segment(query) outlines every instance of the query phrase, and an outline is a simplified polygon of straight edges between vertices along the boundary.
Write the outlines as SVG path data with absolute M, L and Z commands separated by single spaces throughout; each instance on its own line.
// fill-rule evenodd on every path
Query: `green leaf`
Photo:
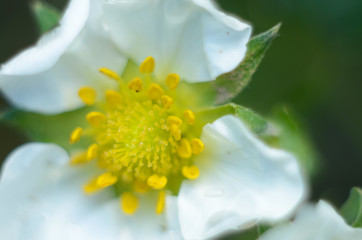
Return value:
M 310 176 L 315 177 L 319 167 L 319 157 L 314 148 L 310 138 L 307 133 L 307 130 L 304 128 L 302 123 L 300 122 L 291 108 L 284 105 L 275 107 L 272 115 L 270 121 L 274 127 L 273 131 L 276 137 L 274 139 L 270 139 L 269 144 L 276 147 L 284 149 L 296 155 L 300 163 Z
M 340 210 L 341 215 L 343 216 L 347 223 L 353 227 L 362 227 L 362 191 L 359 187 L 356 187 L 352 188 L 348 199 L 343 205 Z
M 58 22 L 61 16 L 60 12 L 55 8 L 49 4 L 38 0 L 34 2 L 31 6 L 35 18 L 40 32 L 42 34 L 50 30 L 57 25 Z
M 280 23 L 266 32 L 256 36 L 252 38 L 249 42 L 247 46 L 247 51 L 244 59 L 236 69 L 228 73 L 224 74 L 220 76 L 214 81 L 206 83 L 200 83 L 200 89 L 209 89 L 208 95 L 212 97 L 215 104 L 222 104 L 227 102 L 231 99 L 238 95 L 246 86 L 250 82 L 253 75 L 259 65 L 272 41 L 276 37 L 280 27 Z
M 77 110 L 56 115 L 44 115 L 21 111 L 19 110 L 12 110 L 4 114 L 2 121 L 8 124 L 16 127 L 25 132 L 30 141 L 34 141 L 55 143 L 68 150 L 85 146 L 88 146 L 90 142 L 88 138 L 82 138 L 80 142 L 73 145 L 69 144 L 69 137 L 71 132 L 77 127 L 83 127 L 88 125 L 85 119 L 85 115 L 91 110 L 87 107 Z

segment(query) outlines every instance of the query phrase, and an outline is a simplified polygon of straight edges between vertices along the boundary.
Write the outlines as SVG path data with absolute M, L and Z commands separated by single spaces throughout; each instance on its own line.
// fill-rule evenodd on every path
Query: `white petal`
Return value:
M 305 185 L 296 160 L 293 156 L 283 151 L 270 148 L 256 138 L 238 118 L 228 115 L 217 120 L 213 123 L 205 126 L 201 137 L 205 145 L 205 152 L 195 160 L 200 170 L 200 177 L 192 181 L 184 181 L 180 190 L 178 204 L 178 210 L 182 234 L 187 239 L 203 239 L 229 230 L 248 227 L 259 221 L 273 221 L 288 217 L 305 196 Z
M 25 110 L 54 114 L 74 109 L 82 105 L 78 95 L 79 87 L 88 86 L 96 87 L 100 96 L 106 88 L 114 88 L 116 83 L 104 78 L 97 70 L 101 67 L 108 67 L 117 72 L 122 72 L 126 64 L 126 60 L 119 52 L 115 46 L 109 39 L 107 33 L 102 27 L 100 19 L 102 13 L 100 2 L 94 0 L 90 6 L 87 0 L 78 1 L 72 0 L 61 22 L 59 27 L 42 37 L 36 46 L 24 51 L 2 67 L 0 74 L 0 88 L 11 103 Z
M 141 63 L 147 56 L 153 56 L 156 61 L 156 74 L 161 78 L 172 72 L 178 73 L 182 78 L 190 82 L 212 81 L 220 74 L 233 70 L 245 56 L 246 46 L 251 33 L 251 27 L 235 18 L 226 15 L 216 9 L 209 1 L 191 0 L 109 0 L 105 6 L 105 18 L 106 24 L 109 28 L 111 35 L 121 50 L 137 63 Z
M 83 27 L 88 17 L 89 7 L 89 0 L 75 0 L 71 1 L 63 17 L 60 22 L 60 26 L 45 35 L 38 41 L 37 45 L 22 52 L 3 66 L 0 73 L 12 75 L 31 75 L 48 69 L 55 64 L 63 53 L 69 46 L 72 43 Z
M 347 225 L 340 215 L 333 208 L 333 207 L 326 202 L 321 200 L 316 206 L 307 205 L 300 209 L 294 222 L 280 226 L 278 226 L 268 231 L 258 239 L 263 240 L 281 240 L 285 239 L 302 240 L 311 240 L 309 239 L 318 240 L 358 240 L 362 239 L 362 228 L 353 228 Z
M 180 236 L 173 233 L 169 229 L 163 215 L 156 215 L 154 209 L 156 197 L 153 202 L 146 199 L 141 203 L 140 208 L 134 216 L 125 216 L 120 209 L 118 197 L 114 196 L 112 189 L 105 189 L 96 195 L 86 196 L 82 190 L 82 185 L 90 179 L 96 171 L 91 166 L 78 168 L 70 167 L 68 163 L 68 154 L 58 146 L 49 144 L 32 144 L 23 145 L 13 152 L 7 159 L 3 168 L 0 186 L 0 230 L 2 239 L 9 239 L 26 240 L 30 239 L 43 240 L 74 240 L 155 239 L 180 239 Z

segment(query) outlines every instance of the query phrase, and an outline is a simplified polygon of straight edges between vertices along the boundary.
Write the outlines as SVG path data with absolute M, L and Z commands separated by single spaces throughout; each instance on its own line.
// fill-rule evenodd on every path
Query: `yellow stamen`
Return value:
M 120 76 L 115 72 L 107 68 L 100 68 L 99 71 L 103 74 L 117 81 L 121 80 L 120 79 Z
M 161 98 L 161 97 L 164 93 L 163 89 L 157 84 L 153 83 L 149 86 L 149 87 L 147 91 L 147 93 L 148 97 L 152 100 L 156 100 Z
M 80 165 L 88 162 L 86 155 L 86 152 L 80 152 L 82 153 L 75 154 L 75 155 L 71 157 L 70 165 L 74 166 L 76 165 Z
M 129 192 L 126 192 L 122 194 L 121 200 L 121 204 L 122 208 L 125 213 L 130 215 L 134 214 L 137 209 L 139 205 L 139 201 L 137 197 L 133 194 Z
M 170 128 L 172 125 L 181 126 L 182 124 L 182 120 L 179 118 L 175 116 L 169 116 L 167 119 L 167 124 Z
M 108 104 L 112 107 L 116 107 L 117 106 L 122 102 L 122 98 L 119 92 L 112 90 L 107 90 L 106 93 L 106 100 Z
M 192 149 L 190 143 L 187 139 L 183 138 L 183 140 L 182 138 L 178 147 L 177 150 L 178 155 L 182 158 L 190 158 L 192 154 Z
M 153 57 L 150 56 L 146 58 L 141 64 L 139 68 L 140 72 L 144 74 L 147 73 L 152 73 L 154 71 L 155 65 L 155 61 Z
M 169 109 L 172 105 L 173 103 L 173 99 L 170 97 L 166 95 L 163 95 L 161 98 L 163 105 L 165 109 Z
M 110 186 L 114 184 L 118 181 L 118 178 L 109 172 L 107 172 L 93 179 L 84 186 L 84 191 L 87 193 L 93 193 L 103 188 Z
M 145 193 L 149 191 L 149 187 L 148 186 L 145 182 L 137 180 L 136 179 L 133 185 L 133 188 L 136 192 L 141 193 Z
M 142 91 L 143 87 L 143 83 L 141 79 L 139 78 L 135 78 L 129 82 L 128 87 L 129 89 L 133 91 L 138 92 Z
M 170 89 L 174 89 L 178 86 L 180 79 L 179 75 L 175 73 L 172 73 L 168 75 L 166 79 L 166 84 Z
M 69 140 L 71 144 L 75 143 L 79 141 L 81 136 L 83 132 L 83 129 L 80 127 L 78 127 L 74 130 L 73 131 L 70 136 L 70 139 Z
M 164 191 L 160 191 L 158 195 L 158 198 L 156 208 L 156 212 L 157 214 L 161 214 L 163 211 L 165 207 L 165 202 L 166 192 Z
M 167 178 L 165 176 L 161 176 L 161 177 L 156 174 L 153 175 L 152 175 L 148 178 L 147 182 L 149 186 L 155 189 L 161 189 L 166 186 L 167 182 Z
M 81 99 L 85 104 L 90 105 L 94 104 L 95 102 L 96 96 L 96 92 L 93 88 L 89 87 L 82 87 L 78 92 L 78 94 Z
M 193 166 L 187 167 L 189 166 L 185 166 L 182 168 L 182 172 L 183 176 L 184 176 L 189 179 L 193 180 L 199 177 L 199 170 L 197 166 Z
M 202 141 L 201 140 L 197 138 L 193 138 L 190 143 L 191 143 L 192 151 L 192 153 L 196 155 L 201 153 L 204 149 L 204 145 Z
M 102 113 L 98 112 L 93 112 L 95 111 L 88 113 L 86 117 L 86 118 L 90 125 L 92 125 L 94 127 L 98 127 L 106 120 L 106 116 Z
M 90 146 L 89 147 L 87 151 L 86 156 L 87 161 L 89 161 L 93 159 L 97 158 L 98 154 L 98 150 L 99 148 L 97 144 L 93 144 Z
M 187 123 L 191 125 L 193 125 L 195 122 L 195 116 L 194 112 L 193 112 L 190 110 L 185 110 L 184 112 L 184 116 L 186 120 Z
M 170 130 L 172 135 L 177 141 L 181 139 L 181 130 L 179 126 L 175 125 L 171 125 Z

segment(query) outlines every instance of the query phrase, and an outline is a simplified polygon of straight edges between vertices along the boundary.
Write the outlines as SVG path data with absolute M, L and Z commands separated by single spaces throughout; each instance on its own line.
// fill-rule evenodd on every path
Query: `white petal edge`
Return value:
M 153 56 L 156 61 L 156 74 L 161 80 L 169 73 L 177 73 L 185 80 L 189 82 L 201 82 L 214 80 L 218 76 L 235 68 L 244 57 L 247 43 L 251 34 L 251 27 L 233 17 L 226 15 L 217 9 L 210 1 L 190 0 L 108 0 L 104 6 L 105 14 L 105 23 L 109 29 L 113 40 L 124 53 L 139 64 L 148 56 Z
M 116 88 L 116 82 L 101 75 L 97 70 L 102 67 L 107 67 L 121 74 L 126 65 L 127 60 L 110 40 L 107 32 L 103 27 L 101 20 L 102 13 L 101 1 L 91 1 L 90 6 L 88 0 L 76 1 L 72 0 L 59 27 L 44 36 L 37 45 L 25 51 L 3 66 L 0 72 L 0 88 L 8 100 L 14 105 L 22 109 L 47 114 L 55 114 L 75 109 L 84 105 L 78 97 L 78 90 L 83 86 L 90 86 L 96 89 L 98 97 L 102 97 L 106 89 Z M 83 21 L 87 20 L 84 25 Z
M 51 31 L 43 36 L 34 47 L 32 47 L 22 52 L 5 64 L 1 66 L 1 74 L 14 75 L 27 75 L 39 73 L 53 66 L 58 60 L 63 53 L 69 46 L 72 43 L 83 27 L 88 17 L 89 9 L 89 0 L 71 0 L 60 22 L 60 26 Z
M 282 240 L 286 239 L 301 240 L 346 240 L 344 239 L 353 240 L 358 240 L 362 239 L 362 228 L 353 228 L 347 225 L 344 220 L 330 204 L 325 201 L 321 200 L 314 206 L 310 205 L 305 205 L 299 210 L 295 220 L 290 223 L 277 226 L 269 230 L 260 237 L 259 240 Z
M 178 215 L 182 233 L 185 239 L 204 239 L 230 231 L 247 228 L 260 221 L 265 222 L 272 222 L 281 220 L 290 216 L 306 195 L 306 186 L 300 169 L 294 156 L 283 151 L 271 148 L 256 138 L 244 124 L 241 120 L 231 115 L 227 115 L 204 127 L 201 138 L 205 145 L 205 151 L 194 161 L 200 170 L 200 177 L 192 181 L 184 181 L 181 186 L 178 199 Z
M 156 203 L 156 198 L 146 199 L 142 197 L 140 207 L 135 215 L 129 216 L 124 215 L 120 207 L 118 198 L 111 189 L 105 189 L 99 193 L 91 196 L 85 195 L 82 190 L 82 185 L 90 179 L 96 171 L 92 166 L 78 168 L 70 167 L 68 163 L 69 158 L 66 152 L 58 146 L 52 144 L 30 143 L 17 148 L 8 157 L 2 170 L 0 185 L 0 230 L 2 239 L 9 239 L 26 240 L 30 239 L 45 240 L 62 240 L 66 239 L 73 240 L 107 240 L 122 239 L 126 240 L 139 239 L 166 239 L 182 239 L 178 232 L 171 231 L 168 225 L 164 215 L 156 215 L 154 207 Z

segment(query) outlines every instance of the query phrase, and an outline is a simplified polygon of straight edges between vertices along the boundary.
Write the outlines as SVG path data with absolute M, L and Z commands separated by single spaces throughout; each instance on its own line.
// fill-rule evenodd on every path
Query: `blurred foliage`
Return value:
M 57 25 L 61 16 L 58 10 L 48 3 L 37 0 L 31 6 L 39 31 L 40 34 L 44 33 L 50 30 Z
M 362 227 L 362 191 L 360 188 L 354 187 L 351 191 L 348 199 L 343 205 L 340 211 L 341 215 L 344 217 L 348 224 L 354 227 Z

